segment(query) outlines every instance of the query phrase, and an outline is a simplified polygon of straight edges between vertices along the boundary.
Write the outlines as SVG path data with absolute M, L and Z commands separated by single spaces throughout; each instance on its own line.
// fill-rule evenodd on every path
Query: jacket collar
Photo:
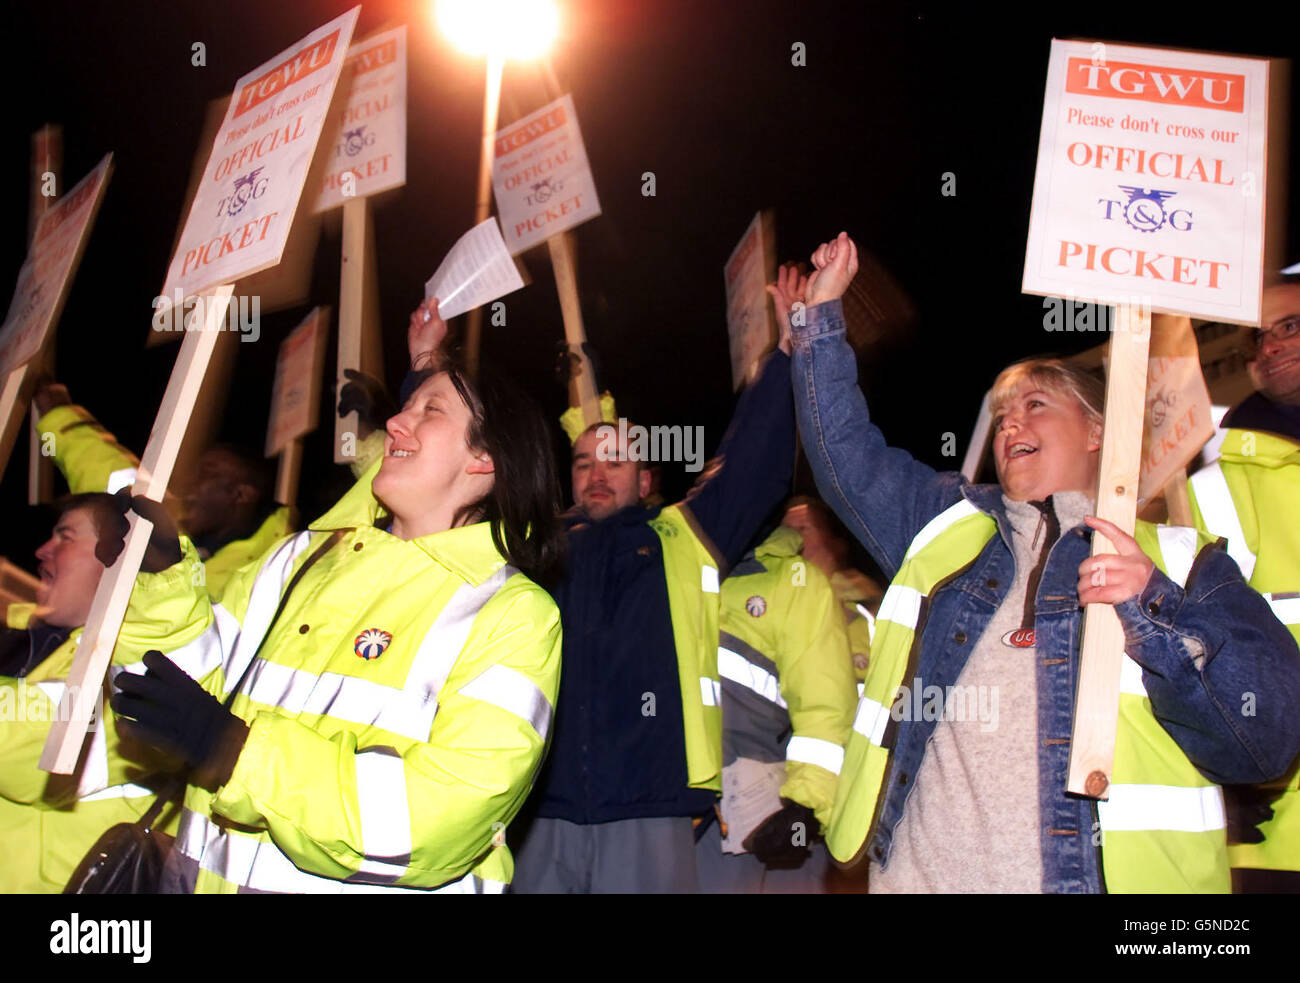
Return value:
M 802 547 L 802 535 L 796 530 L 787 526 L 779 526 L 766 539 L 755 548 L 754 555 L 762 559 L 772 558 L 791 557 L 799 554 Z
M 1300 408 L 1280 405 L 1256 391 L 1227 413 L 1219 425 L 1224 429 L 1263 431 L 1286 439 L 1293 443 L 1300 442 Z
M 506 564 L 492 541 L 490 523 L 481 522 L 411 539 L 410 544 L 418 548 L 472 586 L 477 586 Z M 326 531 L 358 527 L 373 527 L 384 510 L 372 492 L 372 482 L 382 464 L 382 458 L 373 463 L 346 494 L 327 512 L 308 527 L 313 531 Z

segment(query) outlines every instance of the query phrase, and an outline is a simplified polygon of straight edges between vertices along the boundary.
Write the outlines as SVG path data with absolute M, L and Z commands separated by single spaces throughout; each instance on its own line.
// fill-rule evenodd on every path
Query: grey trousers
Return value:
M 720 827 L 715 821 L 697 844 L 696 863 L 699 893 L 738 894 L 819 894 L 829 892 L 830 858 L 822 842 L 813 843 L 811 856 L 796 869 L 770 869 L 750 853 L 728 854 L 722 852 Z
M 515 852 L 515 871 L 510 890 L 519 894 L 694 893 L 696 889 L 695 849 L 692 822 L 689 817 L 656 817 L 583 825 L 557 819 L 534 818 Z

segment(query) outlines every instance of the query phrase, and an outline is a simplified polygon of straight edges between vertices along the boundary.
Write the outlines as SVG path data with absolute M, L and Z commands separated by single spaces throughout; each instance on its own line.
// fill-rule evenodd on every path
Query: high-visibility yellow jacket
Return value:
M 169 765 L 142 746 L 123 747 L 112 712 L 87 735 L 88 746 L 72 776 L 51 775 L 37 766 L 67 685 L 66 680 L 83 630 L 79 628 L 24 678 L 0 677 L 0 893 L 58 893 L 98 837 L 115 823 L 136 821 L 154 801 L 156 779 Z M 140 606 L 173 592 L 177 580 L 190 572 L 175 569 L 161 574 L 140 574 L 112 659 L 110 677 L 120 671 L 142 672 L 141 655 L 167 638 L 174 643 L 173 659 L 194 677 L 211 668 L 204 660 L 216 652 L 194 642 L 196 630 L 162 634 L 160 626 L 139 617 Z M 8 619 L 10 627 L 25 628 L 32 605 L 11 605 Z M 170 822 L 158 828 L 175 833 L 177 813 L 172 809 Z
M 55 463 L 67 481 L 71 493 L 104 492 L 113 493 L 134 483 L 139 462 L 135 455 L 121 444 L 81 406 L 64 405 L 52 408 L 37 421 L 37 430 L 52 448 Z M 207 559 L 199 576 L 213 598 L 218 597 L 235 570 L 258 557 L 291 530 L 290 510 L 282 506 L 271 513 L 251 536 L 228 543 Z M 373 454 L 374 441 L 363 442 L 367 454 Z
M 828 824 L 846 742 L 851 732 L 856 696 L 845 622 L 827 577 L 816 566 L 800 559 L 801 535 L 790 527 L 780 527 L 734 568 L 723 584 L 718 667 L 723 693 L 723 768 L 738 756 L 766 762 L 785 761 L 786 778 L 779 795 L 811 808 L 822 825 Z
M 659 537 L 661 543 L 682 702 L 688 786 L 721 791 L 721 686 L 716 659 L 720 611 L 720 587 L 717 561 L 689 513 L 678 504 L 664 509 L 648 523 Z
M 1099 805 L 1100 841 L 1106 889 L 1114 893 L 1227 892 L 1229 885 L 1223 803 L 1221 789 L 1201 774 L 1155 717 L 1143 686 L 1141 669 L 1126 654 L 1124 661 L 1110 801 Z M 863 696 L 855 718 L 827 840 L 832 855 L 843 862 L 855 858 L 866 843 L 890 767 L 892 740 L 887 735 L 895 698 L 908 673 L 917 632 L 931 594 L 977 558 L 997 531 L 995 520 L 963 499 L 936 517 L 917 534 L 882 603 Z M 1181 585 L 1200 548 L 1210 541 L 1188 529 L 1161 528 L 1140 522 L 1134 537 L 1162 571 Z M 1175 548 L 1179 556 L 1164 555 Z
M 1275 614 L 1300 642 L 1300 471 L 1300 443 L 1265 431 L 1228 429 L 1222 446 L 1220 460 L 1199 471 L 1188 482 L 1196 528 L 1227 539 L 1229 552 L 1252 587 L 1264 594 Z M 1261 844 L 1233 844 L 1228 851 L 1233 867 L 1300 871 L 1300 768 L 1293 768 L 1285 791 L 1273 804 L 1274 818 L 1259 827 L 1265 838 Z
M 848 636 L 854 675 L 860 685 L 865 679 L 869 654 L 875 626 L 875 617 L 883 592 L 873 580 L 855 569 L 847 568 L 835 572 L 829 580 L 841 605 L 848 623 Z M 859 685 L 859 696 L 863 688 Z
M 284 540 L 256 563 L 235 572 L 217 604 L 192 587 L 151 607 L 157 622 L 189 627 L 184 611 L 197 612 L 205 637 L 219 644 L 223 661 L 202 683 L 221 700 L 252 664 L 231 709 L 251 727 L 230 779 L 216 794 L 190 786 L 169 872 L 194 892 L 345 892 L 417 889 L 477 892 L 502 888 L 514 871 L 503 833 L 524 800 L 543 756 L 559 679 L 561 636 L 558 609 L 546 592 L 504 562 L 492 544 L 488 524 L 482 523 L 405 541 L 373 525 L 381 509 L 370 488 L 379 463 L 309 530 Z M 285 586 L 311 553 L 337 528 L 349 531 L 303 575 L 274 626 L 267 632 Z M 185 541 L 186 563 L 195 563 L 192 545 Z

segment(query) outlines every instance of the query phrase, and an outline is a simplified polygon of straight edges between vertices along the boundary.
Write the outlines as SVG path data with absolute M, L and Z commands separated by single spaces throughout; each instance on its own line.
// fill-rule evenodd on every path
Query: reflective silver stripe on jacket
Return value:
M 883 737 L 890 718 L 890 708 L 864 695 L 860 699 L 854 720 L 853 729 L 878 747 L 883 747 Z
M 260 569 L 253 584 L 245 614 L 233 647 L 222 646 L 230 654 L 225 661 L 225 684 L 227 692 L 233 687 L 249 664 L 270 627 L 284 589 L 291 577 L 294 561 L 310 545 L 311 532 L 305 530 L 282 543 Z
M 417 741 L 427 741 L 438 709 L 439 694 L 462 651 L 478 612 L 516 571 L 506 565 L 477 586 L 462 583 L 425 633 L 401 689 L 356 676 L 328 672 L 317 674 L 260 658 L 251 668 L 243 685 L 243 694 L 252 701 L 298 713 L 325 715 L 364 726 L 375 726 Z M 521 716 L 543 734 L 550 721 L 550 704 L 537 692 L 545 708 L 520 702 Z M 500 686 L 515 692 L 520 688 L 506 679 Z M 512 705 L 498 704 L 513 712 Z
M 492 704 L 513 714 L 531 725 L 542 741 L 546 740 L 552 716 L 552 708 L 550 702 L 538 687 L 524 675 L 502 664 L 491 666 L 460 689 L 460 695 Z
M 1159 525 L 1156 529 L 1158 542 L 1168 577 L 1181 586 L 1185 586 L 1197 553 L 1198 536 L 1196 530 L 1190 527 Z
M 1215 536 L 1226 538 L 1228 552 L 1240 569 L 1245 580 L 1250 581 L 1256 562 L 1256 556 L 1249 548 L 1220 463 L 1216 461 L 1194 474 L 1190 480 L 1195 494 L 1196 502 L 1208 531 Z
M 147 787 L 131 783 L 105 788 L 91 794 L 80 796 L 78 802 L 87 802 L 113 799 L 134 798 L 158 795 L 157 791 Z
M 202 868 L 238 886 L 258 891 L 281 893 L 367 894 L 373 893 L 416 894 L 445 893 L 454 894 L 499 893 L 505 886 L 497 882 L 483 881 L 472 873 L 435 889 L 424 889 L 337 880 L 311 874 L 298 868 L 270 842 L 264 842 L 253 836 L 223 829 L 201 814 L 185 809 L 182 815 L 175 845 L 178 852 L 196 862 Z
M 1098 801 L 1098 816 L 1103 832 L 1164 830 L 1199 833 L 1226 828 L 1223 792 L 1218 786 L 1187 787 L 1147 784 L 1114 784 L 1109 787 L 1109 801 Z
M 1142 681 L 1142 668 L 1126 654 L 1122 656 L 1120 692 L 1143 697 L 1148 695 Z
M 910 629 L 915 630 L 919 616 L 923 595 L 916 589 L 899 584 L 891 584 L 881 602 L 877 617 L 878 621 L 888 621 L 902 625 Z
M 412 847 L 409 807 L 406 791 L 405 762 L 393 748 L 373 748 L 357 752 L 355 759 L 357 798 L 360 816 L 362 849 L 365 856 L 358 875 L 348 879 L 376 883 L 393 883 L 406 872 L 411 859 Z
M 972 515 L 980 514 L 979 509 L 964 498 L 928 521 L 914 537 L 904 557 L 904 562 L 917 554 L 951 526 L 962 519 Z
M 704 706 L 709 707 L 719 706 L 721 702 L 721 686 L 720 681 L 707 677 L 700 677 L 701 698 Z
M 790 738 L 787 748 L 786 757 L 787 762 L 802 762 L 819 766 L 836 775 L 840 774 L 844 758 L 844 748 L 830 741 L 805 736 L 795 735 Z
M 786 701 L 781 697 L 779 683 L 777 677 L 746 659 L 743 655 L 726 647 L 718 647 L 718 671 L 721 678 L 733 682 L 750 690 L 766 700 L 783 709 L 788 709 Z

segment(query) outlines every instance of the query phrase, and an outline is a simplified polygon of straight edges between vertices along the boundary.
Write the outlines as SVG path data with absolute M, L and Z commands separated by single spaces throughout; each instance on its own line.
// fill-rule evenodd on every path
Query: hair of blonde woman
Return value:
M 1034 388 L 1070 396 L 1078 402 L 1090 422 L 1101 423 L 1103 419 L 1104 385 L 1100 378 L 1092 372 L 1075 367 L 1055 358 L 1029 358 L 1013 364 L 1002 370 L 994 382 L 989 399 L 990 414 L 996 419 L 1002 406 L 1020 390 L 1026 381 Z

